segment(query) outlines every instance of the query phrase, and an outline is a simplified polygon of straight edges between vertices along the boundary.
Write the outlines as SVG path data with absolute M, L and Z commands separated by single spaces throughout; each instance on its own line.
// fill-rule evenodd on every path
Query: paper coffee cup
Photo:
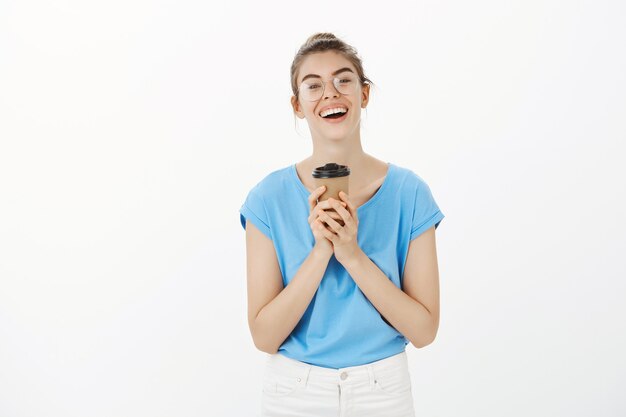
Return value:
M 346 165 L 340 165 L 336 163 L 328 163 L 323 166 L 317 167 L 313 170 L 312 175 L 315 187 L 325 186 L 326 188 L 323 194 L 318 198 L 318 202 L 326 200 L 331 197 L 339 201 L 343 201 L 339 196 L 339 192 L 342 191 L 349 195 L 349 190 L 348 185 L 350 170 Z M 335 220 L 343 226 L 344 224 L 343 220 L 340 218 Z M 335 211 L 333 208 L 329 210 Z

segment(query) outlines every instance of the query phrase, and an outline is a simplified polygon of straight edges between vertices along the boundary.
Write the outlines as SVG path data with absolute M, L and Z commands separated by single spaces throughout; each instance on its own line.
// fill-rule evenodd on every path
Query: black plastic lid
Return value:
M 340 165 L 336 163 L 328 163 L 323 166 L 315 168 L 312 173 L 313 178 L 333 178 L 347 176 L 350 174 L 350 169 L 345 165 Z

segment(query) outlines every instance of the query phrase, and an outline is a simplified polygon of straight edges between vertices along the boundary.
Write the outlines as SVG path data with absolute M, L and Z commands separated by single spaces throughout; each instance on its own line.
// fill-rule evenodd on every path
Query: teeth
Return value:
M 326 109 L 320 113 L 321 117 L 325 117 L 332 114 L 339 113 L 346 113 L 348 109 L 344 108 L 338 107 L 336 108 Z

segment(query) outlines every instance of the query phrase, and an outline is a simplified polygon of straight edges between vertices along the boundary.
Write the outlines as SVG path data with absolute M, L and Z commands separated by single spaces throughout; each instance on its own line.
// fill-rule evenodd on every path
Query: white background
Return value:
M 441 292 L 441 322 L 436 342 L 422 349 L 407 346 L 417 415 L 433 417 L 540 416 L 626 416 L 625 260 L 626 238 L 625 154 L 626 126 L 626 7 L 623 1 L 532 1 L 306 2 L 107 1 L 6 1 L 0 5 L 0 417 L 258 416 L 263 366 L 268 354 L 255 350 L 246 321 L 245 235 L 237 213 L 249 190 L 270 172 L 306 158 L 312 150 L 306 121 L 295 123 L 290 104 L 289 66 L 298 47 L 315 31 L 330 31 L 356 47 L 375 86 L 362 125 L 363 148 L 376 157 L 411 169 L 427 182 L 446 217 L 437 231 Z

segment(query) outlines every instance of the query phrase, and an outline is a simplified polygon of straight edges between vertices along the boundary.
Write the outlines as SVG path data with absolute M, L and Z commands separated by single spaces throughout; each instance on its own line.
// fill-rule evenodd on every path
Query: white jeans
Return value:
M 288 358 L 278 353 L 269 356 L 263 377 L 262 417 L 415 417 L 411 386 L 411 378 L 409 372 L 406 351 L 375 362 L 358 366 L 336 369 L 319 367 Z

